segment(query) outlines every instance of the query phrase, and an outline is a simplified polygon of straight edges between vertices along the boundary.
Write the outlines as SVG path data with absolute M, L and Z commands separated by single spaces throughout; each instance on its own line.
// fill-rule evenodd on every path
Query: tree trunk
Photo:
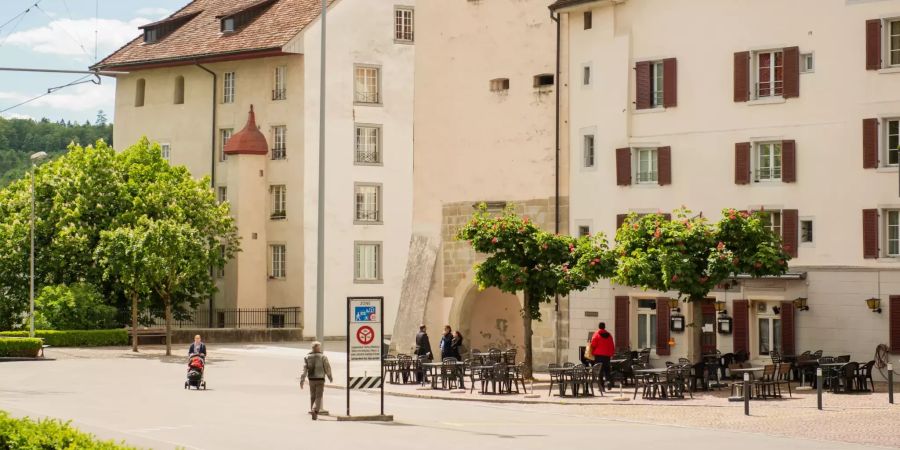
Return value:
M 133 352 L 138 352 L 138 336 L 137 332 L 138 328 L 138 294 L 134 293 L 132 296 L 132 348 Z
M 163 297 L 165 308 L 166 335 L 166 356 L 171 356 L 171 327 L 172 317 L 171 304 L 170 299 L 166 296 Z
M 524 312 L 523 316 L 524 334 L 524 369 L 523 374 L 526 379 L 531 379 L 533 370 L 533 357 L 532 334 L 532 321 L 530 307 L 530 303 L 531 299 L 529 294 L 526 290 L 524 293 Z

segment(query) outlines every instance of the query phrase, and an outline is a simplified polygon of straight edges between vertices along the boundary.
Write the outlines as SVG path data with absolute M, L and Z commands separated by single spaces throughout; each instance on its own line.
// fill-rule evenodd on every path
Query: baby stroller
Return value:
M 203 379 L 203 375 L 205 366 L 205 358 L 201 355 L 196 355 L 196 354 L 189 357 L 189 361 L 187 373 L 187 380 L 185 381 L 184 388 L 189 389 L 193 387 L 199 390 L 200 389 L 206 390 L 206 383 Z

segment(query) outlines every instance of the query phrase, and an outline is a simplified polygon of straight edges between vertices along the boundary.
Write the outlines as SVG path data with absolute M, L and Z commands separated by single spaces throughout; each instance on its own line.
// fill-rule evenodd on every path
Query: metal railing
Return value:
M 763 98 L 783 96 L 783 81 L 775 81 L 771 82 L 755 83 L 754 92 L 757 99 Z
M 637 172 L 636 177 L 638 183 L 643 183 L 658 182 L 658 172 L 654 171 L 649 172 Z
M 355 92 L 355 103 L 379 103 L 379 92 Z
M 271 212 L 270 219 L 275 220 L 281 220 L 286 218 L 286 211 L 281 210 L 283 211 L 276 211 L 272 213 Z
M 285 100 L 286 98 L 286 88 L 282 89 L 276 89 L 272 91 L 272 100 Z
M 214 308 L 211 316 L 209 308 L 203 307 L 180 315 L 177 319 L 173 320 L 172 327 L 179 329 L 204 328 L 300 328 L 303 324 L 303 314 L 302 307 L 241 308 Z M 145 319 L 140 322 L 145 326 L 149 326 L 153 328 L 165 328 L 165 318 L 154 318 L 150 320 Z M 130 315 L 124 322 L 130 326 Z
M 376 210 L 357 210 L 356 216 L 356 220 L 358 221 L 371 222 L 375 222 L 379 221 L 379 212 Z
M 758 169 L 754 171 L 754 181 L 758 182 L 761 181 L 776 181 L 782 179 L 782 168 L 776 168 Z
M 274 160 L 282 160 L 286 158 L 286 147 L 277 147 L 272 149 L 272 157 L 270 157 Z
M 380 162 L 379 155 L 377 151 L 356 151 L 356 162 L 359 163 L 376 164 Z

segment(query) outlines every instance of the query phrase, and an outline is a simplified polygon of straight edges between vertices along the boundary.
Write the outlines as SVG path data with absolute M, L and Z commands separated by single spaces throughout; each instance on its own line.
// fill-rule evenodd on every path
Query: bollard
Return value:
M 822 395 L 823 391 L 823 373 L 821 368 L 817 368 L 816 372 L 817 394 L 817 406 L 819 410 L 823 409 Z
M 743 378 L 743 386 L 744 408 L 744 412 L 746 416 L 750 415 L 749 407 L 750 393 L 750 373 L 744 373 Z
M 894 395 L 893 372 L 893 367 L 892 363 L 887 365 L 888 375 L 888 381 L 889 403 L 894 405 Z

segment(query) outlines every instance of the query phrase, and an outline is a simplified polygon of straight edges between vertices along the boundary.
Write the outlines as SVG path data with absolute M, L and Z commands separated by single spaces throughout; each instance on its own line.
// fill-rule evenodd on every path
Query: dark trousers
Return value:
M 606 356 L 594 355 L 595 360 L 593 364 L 602 364 L 602 368 L 601 370 L 603 377 L 603 381 L 608 384 L 611 383 L 611 362 L 610 364 L 611 356 Z

